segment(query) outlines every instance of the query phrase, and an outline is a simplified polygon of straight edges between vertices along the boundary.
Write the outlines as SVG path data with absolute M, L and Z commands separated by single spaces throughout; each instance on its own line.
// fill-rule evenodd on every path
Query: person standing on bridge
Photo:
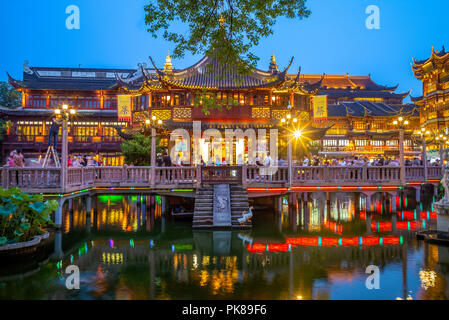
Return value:
M 54 117 L 52 120 L 52 122 L 49 134 L 48 143 L 48 147 L 50 147 L 52 143 L 51 144 L 52 137 L 54 140 L 53 145 L 56 152 L 57 144 L 57 142 L 58 138 L 59 130 L 63 122 L 62 117 Z

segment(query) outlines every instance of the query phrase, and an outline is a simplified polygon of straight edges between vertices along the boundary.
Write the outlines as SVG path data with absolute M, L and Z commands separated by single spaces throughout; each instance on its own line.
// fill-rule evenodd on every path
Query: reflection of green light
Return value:
M 71 255 L 70 258 L 70 262 L 73 263 L 73 255 Z
M 379 242 L 379 243 L 382 247 L 383 243 L 383 237 L 380 237 Z
M 132 196 L 130 197 L 132 202 L 136 202 L 137 200 L 137 196 Z
M 404 237 L 400 236 L 400 244 L 403 244 L 403 238 Z
M 423 218 L 422 222 L 422 226 L 424 230 L 426 227 L 426 222 Z
M 191 189 L 175 189 L 172 191 L 177 192 L 192 192 L 195 190 Z
M 187 250 L 193 250 L 193 245 L 191 244 L 184 244 L 180 245 L 173 245 L 174 250 L 180 251 Z
M 130 239 L 130 246 L 133 247 L 134 247 L 135 243 L 134 245 L 134 240 L 132 239 Z
M 155 195 L 155 200 L 158 205 L 161 205 L 162 201 L 161 202 L 162 197 L 158 195 L 156 197 Z
M 99 195 L 98 198 L 99 201 L 103 203 L 113 202 L 117 202 L 122 201 L 123 197 L 124 196 L 118 195 Z
M 322 238 L 320 237 L 318 237 L 318 246 L 321 246 L 322 242 Z
M 342 246 L 342 238 L 339 238 L 338 242 L 339 246 Z
M 410 221 L 408 221 L 407 224 L 407 228 L 410 232 Z

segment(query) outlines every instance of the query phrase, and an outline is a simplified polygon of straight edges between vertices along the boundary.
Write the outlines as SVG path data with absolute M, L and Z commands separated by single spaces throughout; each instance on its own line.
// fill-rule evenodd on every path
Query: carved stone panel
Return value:
M 230 192 L 230 188 L 228 184 L 220 184 L 214 186 L 213 220 L 214 226 L 218 226 L 225 227 L 227 226 L 232 227 L 231 213 Z

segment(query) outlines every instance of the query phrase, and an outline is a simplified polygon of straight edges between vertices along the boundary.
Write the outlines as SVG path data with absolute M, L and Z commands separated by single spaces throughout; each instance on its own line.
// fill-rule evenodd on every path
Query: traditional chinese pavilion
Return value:
M 289 113 L 310 127 L 314 127 L 316 138 L 320 138 L 324 153 L 344 155 L 370 150 L 378 155 L 391 147 L 397 148 L 397 138 L 391 132 L 390 120 L 400 112 L 408 112 L 411 117 L 419 120 L 419 113 L 416 105 L 404 105 L 403 100 L 409 93 L 396 93 L 397 86 L 391 87 L 378 85 L 368 76 L 330 75 L 308 75 L 291 72 L 290 68 L 293 58 L 282 71 L 272 55 L 268 70 L 253 69 L 248 75 L 239 75 L 233 67 L 220 65 L 214 58 L 206 56 L 193 66 L 183 69 L 175 69 L 168 55 L 163 68 L 151 59 L 152 65 L 140 64 L 134 69 L 40 68 L 24 64 L 23 80 L 16 80 L 8 74 L 9 81 L 17 90 L 22 92 L 22 107 L 15 110 L 0 108 L 1 116 L 13 122 L 1 149 L 3 155 L 18 147 L 28 154 L 41 154 L 46 151 L 46 141 L 53 110 L 65 103 L 78 110 L 77 118 L 69 124 L 69 152 L 82 154 L 103 155 L 106 165 L 121 165 L 120 144 L 122 138 L 140 130 L 143 123 L 154 116 L 163 121 L 167 132 L 176 128 L 191 130 L 193 121 L 201 121 L 202 129 L 215 128 L 219 130 L 238 128 L 270 129 L 278 126 L 280 120 Z M 199 107 L 194 106 L 195 97 L 205 91 L 216 99 L 217 103 L 223 106 L 222 110 L 215 109 L 209 114 L 204 114 Z M 235 154 L 246 152 L 245 142 L 235 141 Z M 129 110 L 118 108 L 118 99 L 129 99 Z M 211 144 L 203 140 L 202 152 L 207 160 Z M 162 136 L 161 144 L 168 146 L 169 142 L 167 136 Z
M 449 54 L 444 48 L 440 51 L 437 51 L 432 48 L 432 54 L 427 60 L 417 60 L 413 59 L 412 69 L 416 78 L 422 81 L 423 85 L 423 96 L 419 97 L 412 97 L 412 101 L 421 107 L 421 125 L 434 130 L 446 130 L 449 126 Z

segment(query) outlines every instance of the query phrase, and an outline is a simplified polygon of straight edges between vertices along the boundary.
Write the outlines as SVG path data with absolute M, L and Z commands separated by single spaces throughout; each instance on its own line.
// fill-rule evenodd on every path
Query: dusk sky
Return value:
M 280 19 L 275 27 L 273 35 L 263 40 L 254 51 L 260 58 L 258 68 L 268 69 L 270 55 L 274 52 L 280 68 L 285 68 L 290 58 L 295 57 L 290 73 L 296 73 L 300 65 L 305 74 L 332 74 L 371 75 L 376 82 L 383 85 L 400 85 L 398 92 L 412 90 L 413 97 L 422 95 L 421 83 L 414 78 L 410 65 L 412 58 L 423 59 L 430 57 L 432 46 L 439 51 L 445 44 L 449 49 L 449 21 L 446 16 L 449 11 L 449 1 L 445 0 L 308 0 L 308 5 L 313 14 L 307 19 L 301 20 Z M 0 54 L 0 81 L 7 81 L 6 70 L 15 78 L 22 79 L 23 61 L 28 60 L 31 66 L 50 67 L 74 67 L 135 68 L 140 61 L 149 64 L 150 54 L 159 66 L 163 65 L 167 52 L 175 46 L 161 38 L 155 39 L 146 31 L 143 6 L 151 0 L 120 1 L 116 0 L 21 0 L 9 1 L 1 0 L 0 5 L 0 27 L 2 46 Z M 65 12 L 68 5 L 77 5 L 80 9 L 81 24 L 79 30 L 67 30 L 65 23 L 68 16 Z M 364 24 L 368 16 L 364 11 L 370 5 L 377 5 L 380 9 L 380 30 L 368 30 Z M 174 68 L 185 68 L 197 62 L 201 57 L 187 54 L 184 59 L 173 60 Z

